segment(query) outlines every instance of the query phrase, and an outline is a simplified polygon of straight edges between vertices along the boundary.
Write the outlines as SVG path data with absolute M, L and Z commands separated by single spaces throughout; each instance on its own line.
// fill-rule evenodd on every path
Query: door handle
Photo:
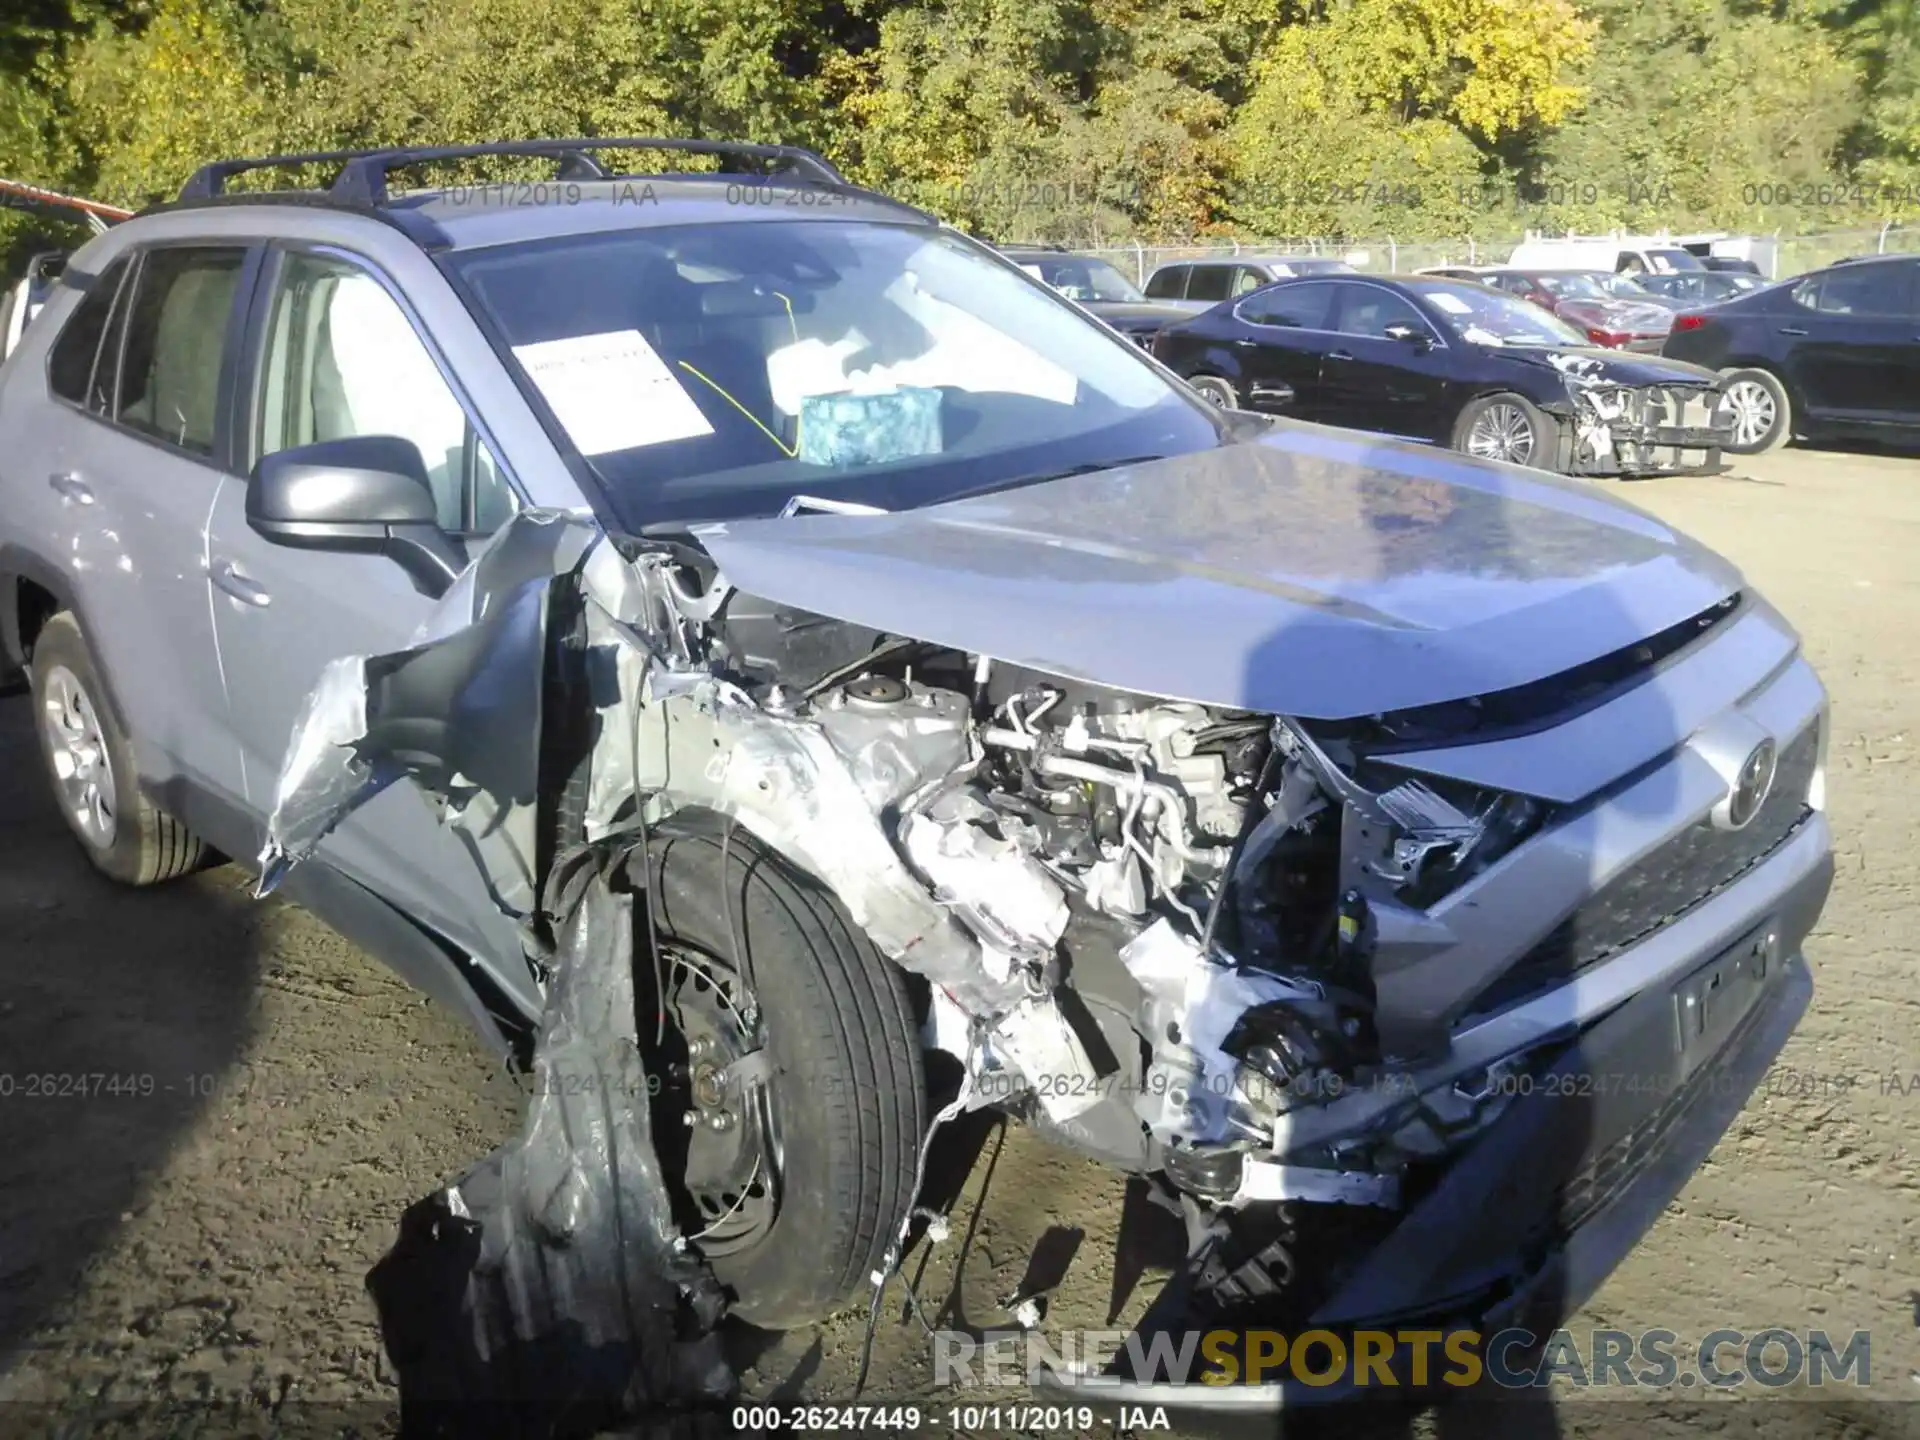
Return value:
M 1784 326 L 1779 328 L 1779 333 L 1786 336 L 1803 337 L 1809 333 L 1805 328 L 1788 326 Z
M 57 472 L 49 476 L 49 486 L 64 499 L 83 505 L 89 505 L 95 502 L 95 496 L 90 487 L 85 484 L 78 475 L 70 472 Z
M 1352 361 L 1354 358 L 1351 353 L 1343 350 L 1335 350 L 1327 354 L 1326 359 L 1334 361 Z
M 258 607 L 265 607 L 270 604 L 271 596 L 267 590 L 248 577 L 229 561 L 221 560 L 214 562 L 211 574 L 212 583 L 225 593 L 244 603 Z

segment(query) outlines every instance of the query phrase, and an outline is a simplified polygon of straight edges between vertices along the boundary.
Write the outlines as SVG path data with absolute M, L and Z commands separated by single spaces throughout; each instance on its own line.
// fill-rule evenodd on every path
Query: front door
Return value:
M 293 446 L 364 435 L 396 435 L 417 447 L 433 484 L 442 528 L 470 548 L 511 516 L 516 502 L 439 364 L 392 293 L 370 270 L 329 254 L 286 251 L 269 264 L 250 417 L 252 459 Z M 370 655 L 405 649 L 435 605 L 386 557 L 292 548 L 268 542 L 247 524 L 243 483 L 223 491 L 212 518 L 210 548 L 214 622 L 232 699 L 233 725 L 243 751 L 250 808 L 262 822 L 273 807 L 276 782 L 301 706 L 327 662 L 342 655 Z M 492 902 L 476 861 L 411 782 L 400 782 L 353 813 L 321 847 L 317 856 L 472 954 L 491 956 L 510 984 L 526 980 L 515 926 Z
M 1419 440 L 1436 440 L 1446 430 L 1452 409 L 1447 400 L 1447 350 L 1432 326 L 1407 299 L 1381 286 L 1363 282 L 1339 283 L 1331 326 L 1339 336 L 1322 363 L 1319 410 L 1328 423 Z M 1413 333 L 1410 339 L 1397 326 Z

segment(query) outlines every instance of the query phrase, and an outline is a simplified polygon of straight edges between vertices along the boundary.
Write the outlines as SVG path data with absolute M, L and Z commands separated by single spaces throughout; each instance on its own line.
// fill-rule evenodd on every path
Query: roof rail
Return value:
M 676 151 L 729 158 L 779 161 L 817 183 L 846 186 L 848 180 L 819 154 L 801 147 L 663 137 L 613 137 L 597 138 L 519 140 L 455 146 L 393 149 L 350 158 L 330 191 L 338 199 L 352 204 L 379 205 L 387 202 L 387 172 L 414 165 L 487 156 L 552 156 L 575 167 L 576 173 L 565 178 L 608 178 L 608 172 L 587 153 L 599 149 Z M 593 169 L 582 175 L 582 161 Z
M 387 172 L 412 165 L 493 155 L 551 157 L 560 162 L 559 180 L 613 179 L 612 174 L 589 153 L 597 149 L 673 150 L 744 158 L 777 159 L 823 183 L 846 184 L 844 176 L 816 153 L 799 147 L 657 137 L 612 137 L 600 138 L 515 140 L 445 147 L 387 147 L 285 154 L 223 160 L 200 167 L 182 188 L 177 199 L 190 202 L 221 197 L 230 178 L 252 170 L 335 163 L 343 166 L 327 192 L 338 202 L 375 207 L 387 201 Z

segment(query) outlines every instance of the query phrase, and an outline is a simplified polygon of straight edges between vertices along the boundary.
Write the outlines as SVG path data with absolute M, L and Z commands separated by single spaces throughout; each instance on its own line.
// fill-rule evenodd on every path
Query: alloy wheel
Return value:
M 58 796 L 71 824 L 91 846 L 103 851 L 112 848 L 117 832 L 117 789 L 110 754 L 94 702 L 73 672 L 62 665 L 48 670 L 40 699 L 41 719 Z
M 1725 392 L 1725 402 L 1732 417 L 1734 444 L 1742 446 L 1758 446 L 1770 434 L 1777 420 L 1777 407 L 1773 395 L 1763 384 L 1753 380 L 1739 380 L 1728 386 Z
M 1476 416 L 1469 430 L 1465 447 L 1468 453 L 1480 458 L 1523 464 L 1529 463 L 1534 452 L 1536 438 L 1530 418 L 1516 405 L 1506 402 L 1498 402 L 1487 407 Z

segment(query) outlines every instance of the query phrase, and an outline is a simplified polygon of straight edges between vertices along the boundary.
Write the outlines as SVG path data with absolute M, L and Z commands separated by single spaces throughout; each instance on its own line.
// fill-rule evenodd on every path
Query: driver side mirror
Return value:
M 1431 332 L 1419 326 L 1402 322 L 1387 325 L 1383 332 L 1386 338 L 1408 344 L 1421 351 L 1431 349 L 1435 341 Z
M 247 493 L 246 510 L 249 525 L 270 542 L 295 548 L 389 555 L 412 578 L 416 589 L 433 599 L 443 594 L 467 562 L 462 547 L 439 529 L 433 492 L 417 445 L 394 436 L 360 436 L 294 447 L 263 456 L 255 467 Z

